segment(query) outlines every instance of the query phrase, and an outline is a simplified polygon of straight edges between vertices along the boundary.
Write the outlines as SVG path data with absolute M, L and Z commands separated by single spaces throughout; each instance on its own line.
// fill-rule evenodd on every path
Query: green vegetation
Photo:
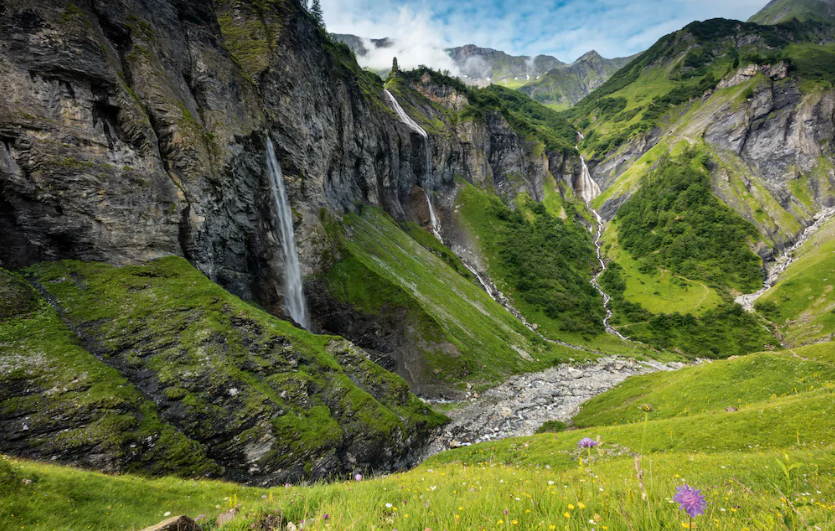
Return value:
M 634 305 L 636 310 L 640 312 L 644 309 L 652 313 L 691 313 L 698 315 L 723 303 L 723 299 L 717 290 L 702 282 L 689 279 L 668 269 L 653 267 L 646 267 L 644 263 L 636 259 L 619 244 L 618 231 L 619 221 L 616 217 L 609 225 L 603 238 L 605 254 L 609 261 L 607 272 L 600 279 L 607 292 L 618 294 L 621 311 L 627 310 L 626 304 Z M 622 321 L 617 312 L 611 324 L 616 325 L 622 322 L 637 322 L 646 318 L 646 313 L 628 316 Z
M 835 259 L 835 221 L 831 221 L 795 253 L 796 261 L 789 266 L 777 284 L 756 302 L 755 307 L 759 313 L 774 323 L 780 329 L 787 345 L 796 346 L 831 339 L 835 333 Z
M 587 133 L 581 149 L 597 158 L 605 158 L 632 138 L 677 121 L 692 102 L 697 103 L 717 86 L 718 81 L 731 71 L 748 64 L 775 64 L 785 60 L 796 76 L 816 82 L 831 78 L 831 49 L 799 43 L 820 40 L 815 35 L 819 28 L 798 23 L 778 27 L 762 26 L 721 19 L 715 19 L 691 24 L 679 31 L 666 36 L 619 71 L 599 88 L 564 115 Z
M 103 363 L 83 348 L 73 331 L 63 323 L 58 314 L 27 282 L 17 275 L 0 270 L 0 366 L 0 426 L 10 437 L 10 445 L 23 426 L 27 426 L 25 443 L 18 448 L 23 455 L 54 454 L 70 456 L 79 464 L 151 474 L 174 474 L 187 477 L 219 473 L 219 468 L 206 454 L 206 447 L 186 438 L 170 424 L 161 420 L 155 404 L 146 398 L 117 371 Z M 141 455 L 132 449 L 142 449 Z
M 486 292 L 450 267 L 435 250 L 426 250 L 427 241 L 410 237 L 385 213 L 373 207 L 364 207 L 361 214 L 347 214 L 340 224 L 326 220 L 330 237 L 338 246 L 338 258 L 326 276 L 329 292 L 338 300 L 349 303 L 361 313 L 386 317 L 405 309 L 411 344 L 415 345 L 418 356 L 409 360 L 409 370 L 415 380 L 422 382 L 444 382 L 448 385 L 462 386 L 464 380 L 480 386 L 496 383 L 509 374 L 539 370 L 581 354 L 545 342 L 492 299 Z
M 710 179 L 706 167 L 709 157 L 690 149 L 676 160 L 666 156 L 659 162 L 658 167 L 644 178 L 640 189 L 618 212 L 618 241 L 641 265 L 641 269 L 666 268 L 687 278 L 703 280 L 715 288 L 729 287 L 744 292 L 753 292 L 762 286 L 762 260 L 749 248 L 749 242 L 759 237 L 755 227 L 722 203 L 712 192 Z
M 835 452 L 835 366 L 788 355 L 763 354 L 633 378 L 586 404 L 575 422 L 582 429 L 479 444 L 439 454 L 411 472 L 374 479 L 299 487 L 262 489 L 217 482 L 168 479 L 147 480 L 127 475 L 117 477 L 13 459 L 0 460 L 0 513 L 8 529 L 41 527 L 55 529 L 143 527 L 164 519 L 165 513 L 203 515 L 210 530 L 217 514 L 238 503 L 240 515 L 225 530 L 264 529 L 265 514 L 279 515 L 297 524 L 303 519 L 309 529 L 395 529 L 411 531 L 430 529 L 590 529 L 683 529 L 688 517 L 670 500 L 678 486 L 687 483 L 701 490 L 707 501 L 706 514 L 695 519 L 695 526 L 726 531 L 745 529 L 828 529 L 835 525 Z M 577 449 L 582 437 L 598 440 L 600 446 L 589 451 Z
M 548 212 L 544 204 L 524 198 L 516 210 L 511 210 L 498 198 L 468 185 L 459 195 L 462 216 L 469 223 L 477 225 L 486 256 L 490 257 L 490 273 L 492 278 L 502 280 L 508 287 L 522 311 L 529 310 L 532 315 L 542 315 L 556 325 L 559 330 L 594 335 L 602 332 L 603 309 L 602 300 L 588 280 L 592 277 L 595 252 L 589 231 L 576 220 L 578 214 L 570 203 L 565 203 L 566 220 Z
M 804 22 L 809 21 L 834 22 L 830 9 L 826 2 L 819 0 L 779 0 L 770 3 L 764 8 L 749 19 L 749 22 L 766 25 L 773 25 L 788 22 L 794 19 Z
M 531 137 L 543 142 L 547 151 L 559 151 L 569 154 L 575 153 L 576 132 L 573 126 L 553 110 L 516 91 L 495 85 L 482 89 L 472 89 L 469 94 L 470 105 L 462 111 L 462 118 L 469 116 L 478 118 L 483 116 L 485 112 L 497 111 L 501 113 L 515 131 L 525 137 Z
M 539 429 L 538 428 L 536 434 L 549 433 L 557 433 L 565 431 L 568 427 L 566 424 L 560 421 L 548 421 L 542 425 Z
M 220 473 L 220 463 L 230 476 L 244 463 L 234 456 L 237 437 L 274 441 L 257 460 L 257 466 L 269 469 L 297 467 L 295 475 L 311 474 L 311 466 L 336 449 L 361 442 L 371 448 L 388 448 L 403 437 L 417 437 L 445 421 L 412 395 L 404 381 L 371 362 L 364 354 L 340 338 L 312 335 L 237 299 L 204 277 L 183 259 L 171 257 L 154 261 L 145 266 L 117 268 L 99 264 L 69 261 L 40 264 L 27 271 L 52 297 L 68 324 L 83 338 L 86 350 L 77 345 L 73 335 L 44 300 L 40 302 L 42 310 L 2 324 L 0 331 L 0 359 L 10 360 L 17 369 L 2 377 L 11 394 L 2 398 L 10 419 L 31 414 L 33 427 L 33 455 L 73 452 L 96 454 L 94 446 L 112 461 L 109 468 L 186 474 Z M 68 424 L 74 431 L 56 436 L 51 427 Z M 56 386 L 66 391 L 52 395 Z M 140 399 L 139 388 L 149 399 Z

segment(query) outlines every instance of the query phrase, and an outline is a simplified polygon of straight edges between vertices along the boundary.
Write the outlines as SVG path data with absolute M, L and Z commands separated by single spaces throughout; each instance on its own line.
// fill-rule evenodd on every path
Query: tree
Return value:
M 310 12 L 320 27 L 324 27 L 324 22 L 323 11 L 321 5 L 320 0 L 313 0 Z
M 392 68 L 391 72 L 391 76 L 394 76 L 398 71 L 399 73 L 399 68 L 398 61 L 396 57 L 394 57 L 393 60 Z

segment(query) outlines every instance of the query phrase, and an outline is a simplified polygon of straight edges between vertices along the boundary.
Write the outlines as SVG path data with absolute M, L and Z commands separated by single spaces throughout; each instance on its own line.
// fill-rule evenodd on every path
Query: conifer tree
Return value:
M 324 23 L 323 12 L 321 5 L 320 0 L 313 0 L 310 10 L 311 15 L 313 16 L 317 23 L 320 27 L 324 27 Z
M 391 75 L 392 76 L 398 72 L 399 72 L 399 68 L 398 61 L 396 57 L 394 57 L 392 66 Z

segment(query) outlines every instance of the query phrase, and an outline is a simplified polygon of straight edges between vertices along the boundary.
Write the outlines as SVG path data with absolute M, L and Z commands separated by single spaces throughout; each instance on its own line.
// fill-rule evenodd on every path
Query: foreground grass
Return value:
M 626 530 L 688 528 L 687 516 L 672 502 L 676 487 L 686 483 L 701 489 L 708 502 L 706 514 L 696 519 L 694 528 L 716 530 L 835 529 L 835 371 L 832 344 L 796 349 L 795 354 L 760 354 L 632 379 L 587 404 L 575 421 L 585 429 L 480 444 L 439 454 L 411 472 L 368 480 L 287 488 L 260 489 L 219 482 L 113 476 L 9 458 L 0 459 L 0 529 L 140 529 L 165 518 L 166 513 L 202 516 L 212 530 L 216 515 L 237 504 L 242 512 L 225 530 L 266 529 L 265 515 L 280 512 L 284 517 L 311 530 L 567 529 Z M 577 443 L 583 436 L 597 439 L 601 446 L 589 452 L 578 450 Z M 725 411 L 726 404 L 735 404 L 736 412 Z M 650 403 L 652 411 L 637 409 Z
M 835 522 L 833 468 L 835 461 L 831 447 L 827 450 L 762 452 L 738 454 L 671 454 L 646 457 L 641 465 L 643 485 L 632 456 L 611 457 L 593 452 L 591 461 L 575 459 L 573 466 L 561 469 L 538 466 L 508 466 L 496 463 L 425 465 L 409 473 L 370 481 L 274 489 L 247 488 L 225 483 L 165 479 L 150 481 L 128 476 L 113 478 L 94 473 L 27 462 L 7 461 L 15 476 L 5 487 L 0 503 L 0 529 L 138 529 L 163 519 L 166 513 L 186 513 L 209 521 L 235 503 L 241 504 L 241 516 L 223 529 L 258 529 L 264 514 L 279 511 L 292 522 L 306 521 L 310 529 L 396 529 L 400 530 L 449 529 L 681 529 L 688 519 L 671 501 L 677 486 L 687 483 L 701 488 L 709 503 L 706 515 L 698 519 L 696 529 L 831 529 Z M 802 465 L 787 478 L 776 461 Z M 537 436 L 539 440 L 554 439 L 553 435 Z M 33 480 L 25 485 L 20 478 Z

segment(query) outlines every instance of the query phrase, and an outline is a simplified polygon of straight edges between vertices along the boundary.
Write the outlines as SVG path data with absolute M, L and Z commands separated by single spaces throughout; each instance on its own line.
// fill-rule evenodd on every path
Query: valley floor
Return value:
M 667 529 L 756 530 L 835 530 L 835 346 L 823 343 L 784 354 L 764 353 L 633 377 L 583 405 L 574 422 L 578 430 L 493 441 L 441 453 L 407 473 L 328 484 L 264 489 L 219 482 L 113 476 L 9 458 L 0 459 L 0 529 L 141 529 L 170 515 L 187 514 L 208 523 L 203 529 L 214 529 L 217 515 L 238 504 L 241 513 L 222 529 L 272 529 L 278 516 L 310 530 L 571 529 L 620 530 Z M 706 513 L 691 521 L 672 499 L 678 487 L 687 484 L 699 489 L 707 501 Z M 587 437 L 600 443 L 595 449 L 580 449 L 577 443 Z

